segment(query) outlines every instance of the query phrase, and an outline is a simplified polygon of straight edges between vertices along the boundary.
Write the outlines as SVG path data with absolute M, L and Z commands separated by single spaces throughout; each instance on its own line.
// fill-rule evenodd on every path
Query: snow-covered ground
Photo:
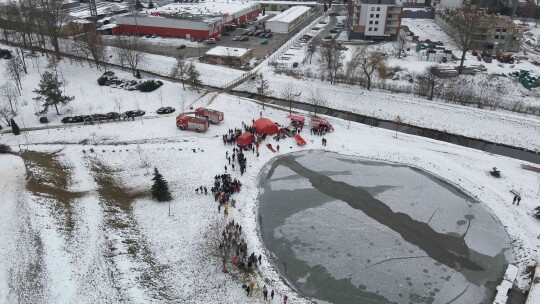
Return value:
M 10 144 L 14 150 L 24 149 L 55 154 L 54 159 L 64 166 L 67 197 L 59 195 L 40 196 L 24 188 L 25 167 L 20 158 L 0 154 L 0 233 L 4 236 L 0 253 L 7 258 L 0 261 L 0 302 L 15 302 L 18 297 L 32 297 L 41 303 L 100 302 L 160 303 L 167 302 L 211 303 L 241 303 L 262 301 L 260 297 L 248 298 L 241 288 L 242 281 L 221 272 L 220 262 L 205 256 L 203 235 L 217 216 L 217 205 L 210 196 L 196 195 L 194 189 L 201 184 L 210 189 L 214 175 L 220 174 L 227 163 L 224 153 L 233 147 L 223 146 L 220 136 L 229 130 L 262 115 L 285 125 L 287 112 L 268 108 L 264 111 L 253 102 L 221 93 L 210 106 L 225 112 L 225 122 L 202 134 L 178 131 L 172 115 L 142 120 L 87 126 L 78 125 L 67 129 L 55 128 L 59 118 L 51 114 L 51 128 L 26 132 L 20 136 L 1 134 L 0 142 Z M 420 168 L 451 182 L 490 208 L 506 228 L 513 241 L 513 252 L 520 270 L 518 285 L 524 289 L 529 282 L 524 273 L 526 267 L 538 261 L 540 222 L 532 218 L 530 211 L 536 206 L 539 187 L 538 174 L 521 169 L 521 161 L 432 140 L 390 131 L 330 118 L 337 131 L 327 136 L 328 144 L 324 149 L 344 154 L 400 163 Z M 535 118 L 437 103 L 398 94 L 360 91 L 358 87 L 340 85 L 334 86 L 310 79 L 305 80 L 278 75 L 266 70 L 271 88 L 277 97 L 286 84 L 294 85 L 305 102 L 313 89 L 318 87 L 333 107 L 388 119 L 401 115 L 403 122 L 532 149 L 538 149 L 540 125 Z M 154 93 L 143 93 L 98 87 L 96 79 L 102 72 L 64 60 L 59 64 L 59 74 L 68 80 L 66 91 L 77 98 L 59 111 L 83 114 L 116 110 L 116 99 L 122 99 L 122 111 L 136 107 L 153 112 L 161 105 L 160 91 L 165 105 L 180 108 L 183 99 L 188 106 L 202 94 L 169 81 Z M 262 145 L 260 158 L 248 153 L 247 173 L 240 177 L 237 171 L 231 173 L 245 184 L 237 196 L 238 206 L 228 216 L 240 222 L 246 235 L 250 252 L 266 252 L 258 234 L 257 219 L 258 175 L 262 167 L 276 155 Z M 19 119 L 26 126 L 38 125 L 31 93 L 46 65 L 43 57 L 31 62 L 31 73 L 24 77 Z M 168 217 L 168 205 L 152 201 L 145 194 L 152 183 L 144 164 L 150 168 L 157 167 L 169 182 L 173 196 Z M 260 273 L 255 279 L 259 287 L 266 284 L 277 291 L 278 299 L 287 293 L 294 304 L 307 302 L 283 283 L 265 256 Z M 203 71 L 205 84 L 211 81 L 226 83 L 243 72 L 210 65 Z M 308 146 L 300 148 L 290 139 L 280 143 L 282 153 L 321 148 L 320 137 L 304 134 Z M 150 55 L 143 68 L 167 74 L 174 62 L 173 58 Z M 29 171 L 46 174 L 49 162 L 30 165 Z M 511 205 L 512 189 L 518 190 L 523 198 L 519 207 Z M 502 178 L 494 179 L 487 171 L 495 166 L 501 171 Z M 253 83 L 246 83 L 241 89 L 254 91 Z M 119 76 L 130 77 L 128 72 L 115 71 Z
M 261 108 L 247 100 L 220 94 L 211 107 L 225 112 L 226 121 L 203 134 L 177 131 L 172 116 L 150 120 L 78 127 L 73 130 L 54 129 L 29 132 L 28 149 L 45 152 L 58 152 L 57 158 L 70 169 L 70 191 L 85 191 L 86 195 L 75 201 L 73 207 L 74 228 L 71 233 L 66 232 L 52 206 L 33 196 L 21 205 L 40 212 L 29 214 L 30 227 L 40 236 L 44 258 L 39 260 L 39 276 L 43 277 L 43 303 L 68 302 L 90 302 L 100 297 L 138 303 L 161 302 L 168 298 L 198 303 L 239 302 L 260 301 L 247 298 L 240 287 L 241 283 L 220 272 L 219 261 L 213 261 L 200 252 L 206 227 L 218 216 L 215 203 L 210 196 L 196 195 L 193 189 L 200 185 L 211 186 L 213 176 L 222 172 L 227 163 L 224 153 L 233 147 L 222 145 L 220 134 L 258 117 Z M 469 193 L 492 210 L 506 228 L 514 243 L 513 251 L 521 271 L 519 285 L 524 288 L 527 282 L 523 273 L 525 266 L 534 264 L 538 257 L 535 250 L 540 243 L 536 237 L 540 231 L 540 223 L 529 215 L 535 205 L 538 186 L 537 173 L 520 169 L 521 161 L 400 133 L 396 139 L 394 132 L 330 118 L 336 128 L 335 132 L 327 136 L 329 144 L 324 149 L 345 154 L 401 163 L 421 168 L 449 181 Z M 248 169 L 244 176 L 231 172 L 245 184 L 237 197 L 238 207 L 231 210 L 230 217 L 241 223 L 246 233 L 250 251 L 265 252 L 257 231 L 258 174 L 263 165 L 277 155 L 262 147 L 260 158 L 248 153 Z M 150 176 L 142 166 L 143 161 L 157 167 L 169 182 L 174 199 L 171 203 L 171 217 L 167 217 L 168 205 L 155 202 L 145 197 L 132 199 L 129 209 L 115 208 L 102 193 L 100 176 L 105 172 L 127 193 L 148 190 L 151 184 Z M 19 159 L 13 156 L 0 156 L 0 163 L 7 174 L 1 181 L 2 195 L 11 200 L 14 195 L 31 196 L 22 189 L 24 169 Z M 264 281 L 281 296 L 285 293 L 292 297 L 292 304 L 305 302 L 285 286 L 265 257 L 257 283 L 260 287 Z M 305 148 L 298 148 L 291 138 L 280 143 L 283 153 L 307 149 L 322 149 L 320 137 L 303 134 L 308 144 Z M 2 266 L 3 277 L 8 277 L 17 263 L 17 253 L 25 244 L 8 243 L 2 250 L 15 260 Z M 262 115 L 281 123 L 286 123 L 286 112 L 267 108 Z M 523 198 L 520 207 L 513 206 L 511 188 L 521 192 Z M 19 137 L 3 134 L 2 140 L 17 149 Z M 2 283 L 1 294 L 9 299 L 15 295 L 9 284 Z M 11 212 L 1 212 L 2 223 L 21 219 L 22 214 L 10 219 Z M 487 173 L 494 166 L 500 169 L 503 178 L 495 179 Z M 140 254 L 128 254 L 133 243 L 139 246 Z M 82 139 L 93 139 L 97 145 L 79 145 Z M 110 221 L 120 221 L 124 226 L 114 226 Z M 95 278 L 95 273 L 99 273 L 103 280 Z M 100 166 L 108 170 L 95 171 Z M 4 224 L 2 233 L 9 229 Z M 152 284 L 141 278 L 149 278 Z

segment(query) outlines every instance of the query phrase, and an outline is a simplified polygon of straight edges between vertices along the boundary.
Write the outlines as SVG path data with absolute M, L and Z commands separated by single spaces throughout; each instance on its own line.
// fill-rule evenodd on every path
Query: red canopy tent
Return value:
M 244 133 L 237 137 L 236 141 L 238 146 L 243 147 L 248 145 L 254 142 L 255 139 L 253 134 L 249 133 Z
M 271 135 L 276 134 L 279 130 L 278 126 L 273 122 L 270 120 L 266 118 L 260 118 L 254 122 L 254 126 L 258 134 L 266 133 L 267 135 Z

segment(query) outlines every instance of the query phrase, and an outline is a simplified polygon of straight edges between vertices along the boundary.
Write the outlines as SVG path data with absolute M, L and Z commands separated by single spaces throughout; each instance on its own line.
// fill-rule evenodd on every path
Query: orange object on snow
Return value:
M 295 135 L 295 139 L 298 145 L 298 146 L 302 146 L 306 145 L 306 143 L 304 139 L 299 135 Z
M 248 132 L 240 135 L 236 140 L 238 146 L 243 147 L 244 147 L 254 142 L 255 140 L 255 139 L 254 135 Z

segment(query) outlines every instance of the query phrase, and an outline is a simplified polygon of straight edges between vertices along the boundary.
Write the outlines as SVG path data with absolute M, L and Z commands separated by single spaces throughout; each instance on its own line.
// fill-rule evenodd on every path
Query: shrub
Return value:
M 0 154 L 4 154 L 12 152 L 11 151 L 11 150 L 10 146 L 9 146 L 5 144 L 0 144 Z
M 0 58 L 6 59 L 10 59 L 12 58 L 12 54 L 10 50 L 4 49 L 0 49 Z
M 146 80 L 148 81 L 141 82 L 138 86 L 138 90 L 142 92 L 151 92 L 157 89 L 164 84 L 160 81 L 150 80 Z
M 11 119 L 11 123 L 12 131 L 14 135 L 20 135 L 20 130 L 19 126 L 15 123 L 14 119 Z
M 97 81 L 100 86 L 102 86 L 106 85 L 108 78 L 106 76 L 103 76 L 99 77 Z
M 39 120 L 40 123 L 49 123 L 48 118 L 46 117 L 40 117 Z
M 499 178 L 501 177 L 500 172 L 496 167 L 493 167 L 492 171 L 488 172 L 494 177 Z
M 539 206 L 533 209 L 533 216 L 538 219 L 540 219 L 540 206 Z

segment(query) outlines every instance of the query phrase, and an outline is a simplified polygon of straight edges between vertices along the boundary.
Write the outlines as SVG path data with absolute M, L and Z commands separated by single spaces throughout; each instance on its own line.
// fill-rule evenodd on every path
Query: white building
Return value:
M 311 14 L 311 8 L 306 6 L 295 6 L 281 13 L 266 21 L 265 28 L 274 31 L 272 32 L 284 33 L 288 32 L 305 19 Z
M 437 8 L 438 9 L 456 9 L 462 7 L 463 3 L 463 0 L 437 0 L 433 2 L 433 6 Z
M 403 5 L 397 0 L 351 0 L 348 5 L 349 15 L 348 22 L 349 20 L 348 29 L 349 39 L 380 40 L 397 40 L 399 33 L 402 15 Z
M 266 10 L 267 11 L 277 11 L 282 12 L 292 7 L 302 5 L 302 6 L 306 6 L 314 8 L 317 4 L 316 1 L 275 1 L 271 0 L 269 1 L 259 1 L 260 6 Z

